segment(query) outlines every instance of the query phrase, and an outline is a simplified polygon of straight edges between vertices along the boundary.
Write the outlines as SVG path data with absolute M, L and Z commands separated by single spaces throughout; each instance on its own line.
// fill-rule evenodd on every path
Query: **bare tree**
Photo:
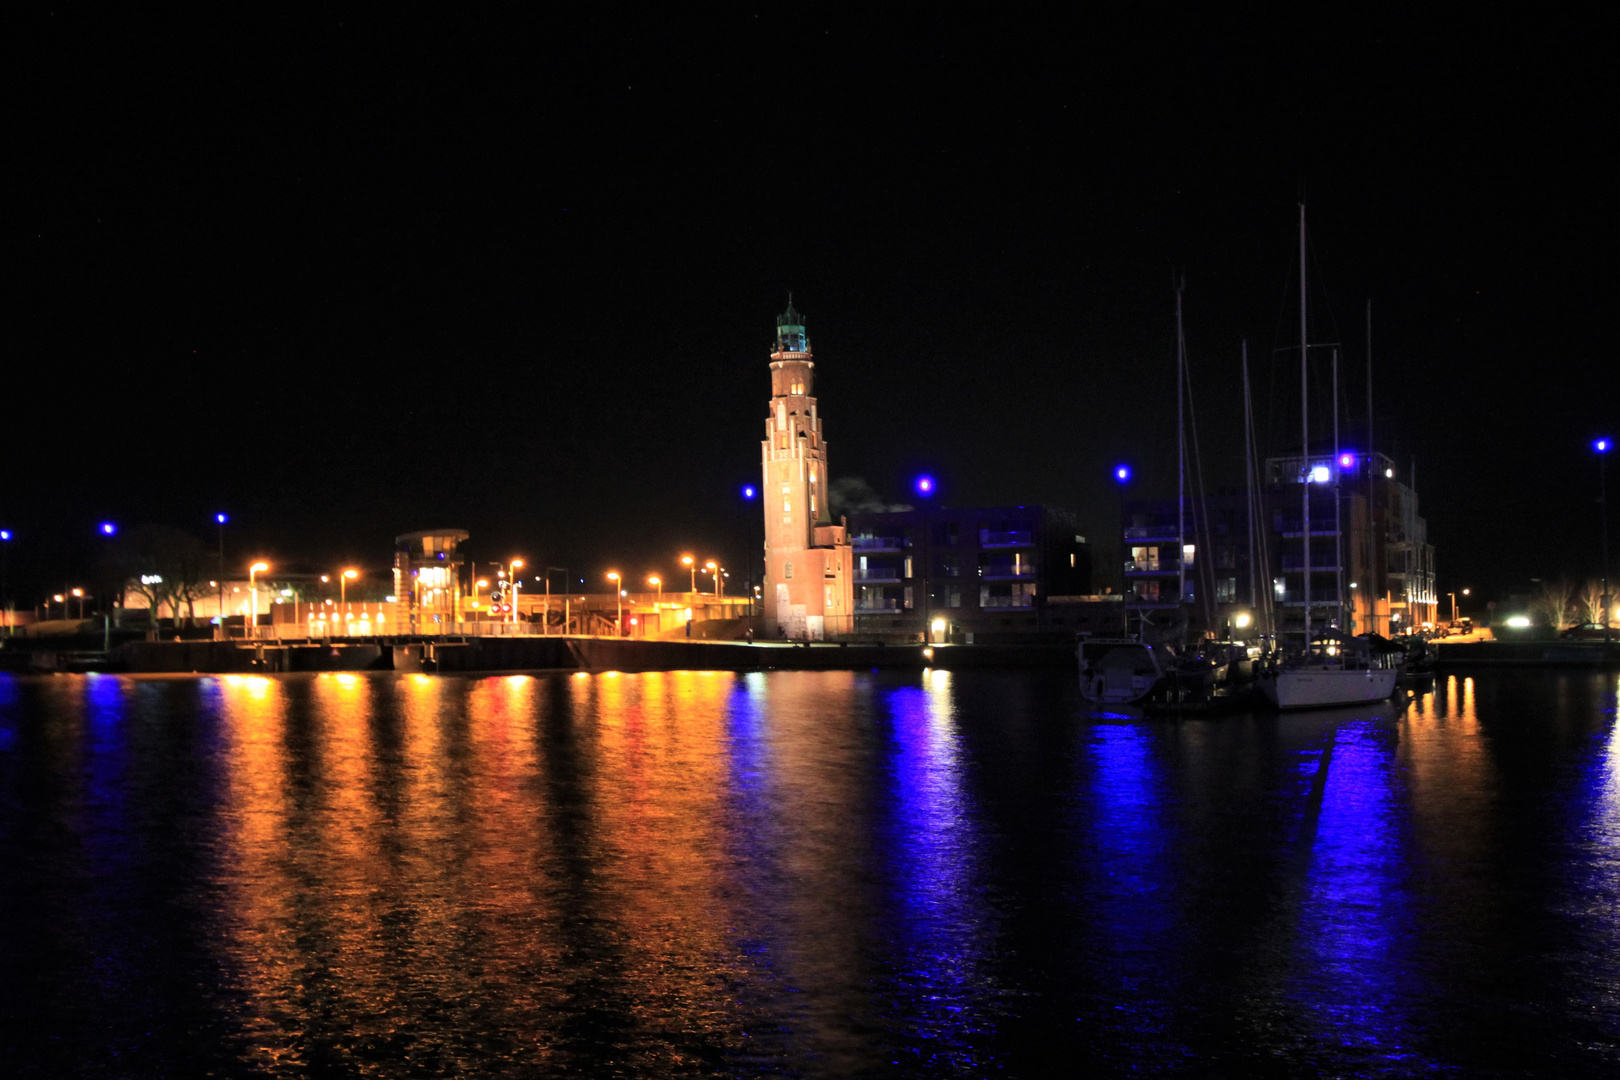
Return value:
M 147 600 L 154 624 L 167 603 L 174 618 L 179 619 L 182 602 L 194 614 L 193 604 L 201 586 L 209 557 L 200 541 L 182 530 L 160 525 L 138 525 L 123 531 L 108 553 L 112 572 L 125 588 Z
M 1598 579 L 1589 579 L 1576 595 L 1575 604 L 1578 614 L 1578 621 L 1596 623 L 1602 623 L 1605 599 L 1602 580 Z
M 1577 592 L 1576 586 L 1567 577 L 1551 581 L 1544 581 L 1530 604 L 1531 612 L 1539 619 L 1546 622 L 1552 629 L 1559 630 L 1571 624 L 1571 608 Z

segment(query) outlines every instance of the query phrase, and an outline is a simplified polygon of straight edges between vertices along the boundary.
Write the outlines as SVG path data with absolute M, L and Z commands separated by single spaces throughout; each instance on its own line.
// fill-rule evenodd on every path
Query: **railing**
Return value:
M 1032 608 L 1032 597 L 1026 596 L 1016 596 L 1000 597 L 993 596 L 981 598 L 980 608 Z
M 865 600 L 856 600 L 855 609 L 857 613 L 896 611 L 903 610 L 901 601 L 897 599 L 869 599 Z
M 1138 560 L 1126 560 L 1124 569 L 1128 573 L 1177 573 L 1177 568 L 1173 558 L 1166 559 Z
M 1034 565 L 1021 564 L 1017 565 L 991 565 L 984 568 L 981 576 L 986 580 L 1028 579 L 1036 576 L 1036 571 Z
M 903 580 L 898 569 L 889 568 L 856 569 L 854 579 L 857 583 L 874 582 L 888 582 L 897 583 Z
M 1033 543 L 1032 532 L 1028 530 L 996 531 L 981 529 L 979 533 L 980 547 L 1016 546 L 1027 546 Z
M 900 550 L 908 545 L 906 541 L 898 537 L 872 537 L 858 536 L 851 539 L 851 547 L 857 550 Z
M 1135 526 L 1127 527 L 1124 531 L 1125 538 L 1135 540 L 1157 539 L 1174 541 L 1178 536 L 1175 527 L 1167 525 L 1153 525 L 1151 526 Z

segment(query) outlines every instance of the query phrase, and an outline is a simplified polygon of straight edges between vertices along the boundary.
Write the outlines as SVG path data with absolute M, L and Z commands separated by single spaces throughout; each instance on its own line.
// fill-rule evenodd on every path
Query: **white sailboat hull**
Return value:
M 1279 710 L 1361 704 L 1385 700 L 1394 692 L 1400 673 L 1396 668 L 1345 668 L 1313 666 L 1283 669 L 1259 680 L 1260 690 Z

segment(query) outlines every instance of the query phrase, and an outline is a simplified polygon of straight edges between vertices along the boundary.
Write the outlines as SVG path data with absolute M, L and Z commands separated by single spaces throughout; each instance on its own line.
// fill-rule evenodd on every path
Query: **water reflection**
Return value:
M 1309 865 L 1300 912 L 1298 946 L 1302 957 L 1294 977 L 1294 993 L 1316 1021 L 1317 1039 L 1387 1067 L 1411 1058 L 1413 1034 L 1405 1002 L 1420 989 L 1411 948 L 1411 901 L 1402 872 L 1406 864 L 1396 761 L 1397 734 L 1391 717 L 1345 719 L 1335 724 L 1318 763 L 1306 816 L 1311 825 Z
M 1230 1075 L 1456 1075 L 1613 1073 L 1620 1027 L 1620 679 L 1570 673 L 1447 677 L 1399 708 L 1178 720 L 1081 718 L 1072 681 L 1022 673 L 690 673 L 442 679 L 423 675 L 0 679 L 0 953 L 9 961 L 0 1004 L 18 1038 L 8 1067 L 17 1075 L 901 1075 L 1225 1074 Z

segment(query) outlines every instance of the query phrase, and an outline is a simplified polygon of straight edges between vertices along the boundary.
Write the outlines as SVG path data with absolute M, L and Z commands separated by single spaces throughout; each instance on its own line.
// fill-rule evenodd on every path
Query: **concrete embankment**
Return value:
M 1495 641 L 1438 642 L 1438 662 L 1442 667 L 1483 665 L 1557 667 L 1620 667 L 1620 642 L 1606 649 L 1601 641 L 1570 640 L 1552 641 Z
M 484 672 L 544 670 L 624 671 L 695 670 L 828 670 L 945 668 L 1047 668 L 1073 665 L 1074 649 L 1069 643 L 924 647 L 920 645 L 751 643 L 702 641 L 659 641 L 543 636 L 420 640 L 410 639 L 304 643 L 286 642 L 139 641 L 125 643 L 106 655 L 104 669 L 143 673 L 261 673 L 387 670 L 399 671 Z M 62 666 L 39 664 L 32 670 L 64 670 Z

